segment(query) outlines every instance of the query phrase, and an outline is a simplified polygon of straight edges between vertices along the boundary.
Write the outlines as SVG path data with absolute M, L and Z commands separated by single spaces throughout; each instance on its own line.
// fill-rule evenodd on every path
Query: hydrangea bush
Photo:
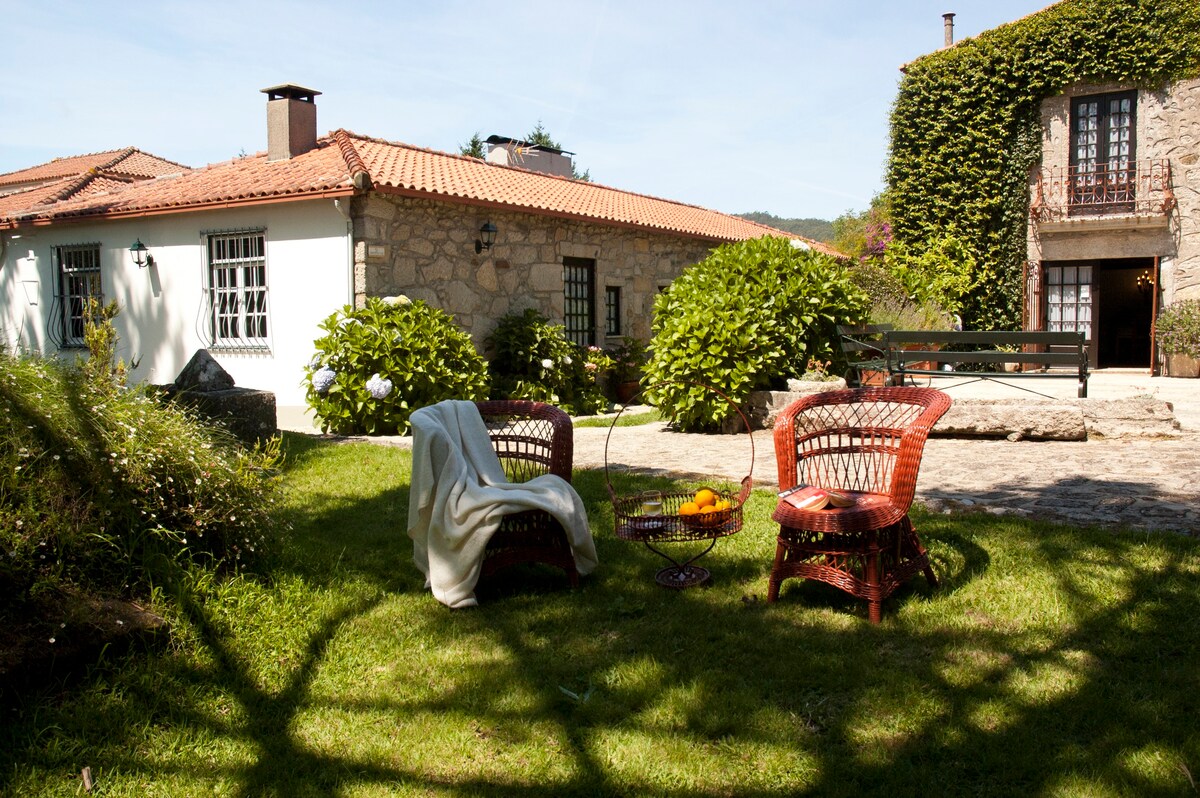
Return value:
M 555 405 L 572 415 L 592 415 L 607 409 L 608 402 L 600 387 L 600 379 L 612 366 L 613 360 L 598 347 L 581 347 L 566 339 L 564 326 L 554 324 L 533 308 L 520 313 L 508 314 L 499 321 L 495 330 L 486 338 L 485 345 L 490 356 L 489 369 L 492 377 L 493 395 L 499 398 L 540 401 Z
M 852 281 L 845 265 L 832 257 L 792 245 L 786 239 L 765 237 L 721 246 L 702 262 L 689 267 L 655 300 L 651 356 L 643 382 L 648 400 L 655 404 L 681 428 L 688 431 L 715 431 L 735 412 L 731 404 L 709 388 L 715 388 L 740 406 L 753 390 L 784 389 L 787 379 L 802 377 L 810 359 L 834 360 L 835 325 L 864 318 L 869 298 Z
M 327 333 L 313 343 L 317 351 L 306 369 L 306 397 L 324 430 L 337 434 L 405 434 L 409 428 L 409 416 L 415 409 L 447 399 L 480 400 L 488 397 L 487 367 L 467 333 L 457 326 L 449 315 L 421 301 L 401 297 L 370 298 L 360 310 L 347 306 L 329 316 L 320 326 Z

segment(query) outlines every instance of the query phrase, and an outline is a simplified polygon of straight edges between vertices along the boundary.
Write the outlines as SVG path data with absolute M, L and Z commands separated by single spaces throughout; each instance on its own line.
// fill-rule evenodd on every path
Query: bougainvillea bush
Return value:
M 651 358 L 642 385 L 650 386 L 645 395 L 685 431 L 714 431 L 736 411 L 714 389 L 741 405 L 753 390 L 784 388 L 788 378 L 801 378 L 810 359 L 825 361 L 837 359 L 835 325 L 864 319 L 869 297 L 853 283 L 846 264 L 830 256 L 792 245 L 787 239 L 765 237 L 721 246 L 703 261 L 690 267 L 655 299 Z
M 479 400 L 487 398 L 488 386 L 487 367 L 468 334 L 457 326 L 450 315 L 419 300 L 413 301 L 402 297 L 369 298 L 363 308 L 346 307 L 330 315 L 320 326 L 327 333 L 314 342 L 316 353 L 306 369 L 307 400 L 324 431 L 339 434 L 405 435 L 409 428 L 409 417 L 414 410 L 446 399 Z
M 600 379 L 613 365 L 613 359 L 596 346 L 581 347 L 567 339 L 563 325 L 550 323 L 549 319 L 534 309 L 527 309 L 520 313 L 511 313 L 501 318 L 496 328 L 486 339 L 485 345 L 490 357 L 489 365 L 495 398 L 522 399 L 544 402 L 555 405 L 572 415 L 592 415 L 607 409 L 608 403 L 599 384 Z

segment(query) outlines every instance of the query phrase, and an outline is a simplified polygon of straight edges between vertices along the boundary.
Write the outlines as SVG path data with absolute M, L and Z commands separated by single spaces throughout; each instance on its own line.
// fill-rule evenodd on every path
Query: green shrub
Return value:
M 932 300 L 921 301 L 911 296 L 902 282 L 876 260 L 867 260 L 851 267 L 851 279 L 869 298 L 869 308 L 866 315 L 870 324 L 889 325 L 902 330 L 950 330 L 954 322 L 953 316 L 943 306 Z
M 1200 300 L 1190 299 L 1175 302 L 1167 306 L 1158 316 L 1155 327 L 1155 333 L 1158 345 L 1165 355 L 1180 354 L 1200 359 Z
M 421 301 L 399 297 L 385 299 L 369 298 L 361 310 L 347 306 L 331 315 L 319 326 L 328 333 L 314 342 L 317 352 L 306 370 L 307 402 L 313 408 L 323 430 L 337 434 L 405 434 L 408 430 L 411 411 L 446 399 L 481 400 L 487 396 L 487 367 L 467 333 L 461 330 L 449 315 Z
M 711 431 L 719 428 L 723 419 L 735 413 L 729 403 L 705 387 L 716 388 L 740 405 L 753 390 L 784 388 L 787 379 L 803 376 L 809 359 L 826 360 L 834 359 L 835 325 L 864 318 L 868 297 L 852 282 L 846 266 L 831 257 L 794 247 L 784 238 L 764 238 L 720 246 L 705 260 L 686 269 L 655 301 L 651 360 L 646 370 L 647 397 L 685 431 Z
M 149 579 L 158 557 L 217 560 L 237 566 L 261 552 L 276 523 L 278 439 L 251 450 L 240 447 L 231 435 L 196 418 L 190 411 L 173 404 L 164 405 L 147 391 L 124 385 L 124 365 L 111 361 L 113 305 L 108 306 L 85 334 L 93 354 L 83 365 L 0 351 L 0 548 L 0 603 L 12 606 L 41 591 L 67 582 L 107 591 L 135 590 Z
M 501 318 L 495 329 L 486 339 L 485 345 L 490 357 L 489 365 L 495 398 L 522 399 L 544 402 L 555 405 L 572 415 L 592 415 L 607 409 L 608 403 L 597 381 L 614 362 L 597 347 L 582 348 L 567 339 L 562 325 L 553 324 L 533 308 L 520 313 L 512 313 Z

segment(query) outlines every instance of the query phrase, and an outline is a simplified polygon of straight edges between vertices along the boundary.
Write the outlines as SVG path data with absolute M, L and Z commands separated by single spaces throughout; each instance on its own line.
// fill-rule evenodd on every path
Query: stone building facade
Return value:
M 1079 329 L 1089 334 L 1093 367 L 1158 367 L 1160 359 L 1153 346 L 1153 322 L 1162 308 L 1180 299 L 1200 298 L 1200 80 L 1192 78 L 1157 90 L 1117 84 L 1080 84 L 1042 102 L 1042 162 L 1032 175 L 1026 294 L 1026 327 L 1030 329 Z
M 480 346 L 502 316 L 532 307 L 557 323 L 566 322 L 564 259 L 593 266 L 591 330 L 590 340 L 599 346 L 614 345 L 623 334 L 649 339 L 654 297 L 689 265 L 704 259 L 719 242 L 559 217 L 372 192 L 354 200 L 354 294 L 358 305 L 371 296 L 406 295 L 448 311 Z M 498 230 L 492 249 L 477 253 L 474 246 L 481 225 L 489 220 Z M 617 298 L 615 327 L 606 312 L 606 300 Z

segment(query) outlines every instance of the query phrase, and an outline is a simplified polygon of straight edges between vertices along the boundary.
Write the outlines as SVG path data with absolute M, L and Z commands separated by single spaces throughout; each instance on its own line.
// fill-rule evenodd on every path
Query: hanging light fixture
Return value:
M 1146 295 L 1151 291 L 1153 283 L 1151 274 L 1149 270 L 1145 270 L 1137 277 L 1137 289 L 1142 295 Z
M 497 231 L 497 227 L 490 222 L 490 220 L 484 223 L 479 230 L 480 236 L 475 243 L 475 250 L 478 255 L 485 250 L 490 250 L 494 244 Z

